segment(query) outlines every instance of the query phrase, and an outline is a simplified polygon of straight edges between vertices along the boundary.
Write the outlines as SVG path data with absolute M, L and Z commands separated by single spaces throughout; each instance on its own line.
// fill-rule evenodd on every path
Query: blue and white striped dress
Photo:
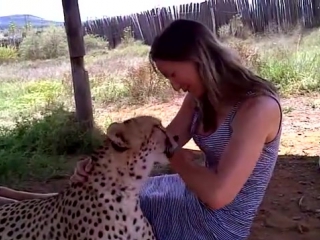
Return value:
M 143 188 L 140 195 L 141 205 L 143 211 L 153 227 L 158 240 L 206 240 L 210 239 L 225 240 L 240 240 L 245 239 L 249 236 L 252 223 L 259 206 L 263 198 L 274 169 L 278 154 L 281 131 L 281 127 L 278 133 L 274 140 L 266 144 L 258 162 L 252 174 L 240 192 L 236 197 L 233 202 L 221 209 L 217 210 L 212 210 L 203 205 L 199 199 L 190 191 L 186 187 L 182 179 L 176 174 L 151 177 L 147 183 Z M 195 112 L 192 126 L 193 138 L 195 142 L 204 153 L 206 157 L 206 167 L 213 168 L 217 164 L 226 146 L 230 139 L 232 131 L 231 127 L 231 123 L 235 115 L 240 104 L 239 103 L 234 106 L 221 126 L 212 134 L 208 136 L 197 135 L 194 131 L 199 113 Z M 278 99 L 274 99 L 277 101 L 280 107 Z

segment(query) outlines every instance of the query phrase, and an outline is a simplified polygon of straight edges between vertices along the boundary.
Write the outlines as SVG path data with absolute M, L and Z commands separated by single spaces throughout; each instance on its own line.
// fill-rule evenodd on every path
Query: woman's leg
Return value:
M 5 204 L 12 203 L 16 202 L 16 200 L 11 199 L 3 197 L 0 197 L 0 206 L 1 206 Z
M 184 229 L 184 225 L 179 223 L 184 221 L 185 210 L 186 208 L 185 186 L 181 179 L 176 173 L 172 175 L 164 175 L 150 178 L 140 192 L 140 205 L 144 214 L 152 226 L 157 239 L 165 239 L 169 240 L 176 239 L 187 239 L 183 235 Z
M 1 203 L 3 198 L 4 199 L 9 199 L 13 200 L 18 201 L 29 199 L 35 199 L 51 197 L 52 196 L 54 196 L 58 193 L 51 193 L 45 194 L 28 192 L 20 191 L 15 190 L 10 188 L 4 187 L 0 187 L 0 201 Z M 3 200 L 4 201 L 6 200 Z

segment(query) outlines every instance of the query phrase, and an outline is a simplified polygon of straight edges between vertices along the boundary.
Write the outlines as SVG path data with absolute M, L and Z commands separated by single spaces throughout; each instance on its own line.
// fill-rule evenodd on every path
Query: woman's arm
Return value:
M 174 118 L 171 122 L 166 128 L 169 133 L 173 135 L 178 135 L 179 137 L 179 147 L 183 147 L 191 138 L 191 134 L 190 131 L 192 122 L 192 118 L 194 113 L 195 107 L 195 102 L 193 97 L 189 94 L 187 94 L 178 112 Z
M 281 116 L 280 110 L 278 105 L 274 100 L 267 97 L 258 97 L 260 98 L 250 99 L 245 102 L 238 112 L 233 122 L 233 134 L 220 160 L 218 168 L 216 172 L 201 166 L 195 164 L 187 158 L 189 156 L 179 156 L 179 151 L 171 160 L 172 168 L 179 174 L 186 184 L 199 198 L 203 202 L 213 209 L 218 209 L 223 207 L 233 201 L 233 200 L 242 188 L 252 172 L 261 154 L 264 144 L 274 138 L 278 132 Z M 180 155 L 184 154 L 182 151 Z

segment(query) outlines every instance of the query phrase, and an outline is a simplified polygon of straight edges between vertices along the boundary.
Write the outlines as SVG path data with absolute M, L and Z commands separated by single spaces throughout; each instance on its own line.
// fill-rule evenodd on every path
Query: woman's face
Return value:
M 193 62 L 187 61 L 182 62 L 155 60 L 155 64 L 157 68 L 170 82 L 175 91 L 183 90 L 184 92 L 188 92 L 194 96 L 194 97 L 199 98 L 204 94 L 204 88 L 195 64 Z

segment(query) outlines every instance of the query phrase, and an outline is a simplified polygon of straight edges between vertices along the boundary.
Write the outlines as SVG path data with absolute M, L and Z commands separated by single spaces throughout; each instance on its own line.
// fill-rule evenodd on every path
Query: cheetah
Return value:
M 139 192 L 142 186 L 146 181 L 155 163 L 167 163 L 177 145 L 178 137 L 167 134 L 159 119 L 149 116 L 138 116 L 122 122 L 114 122 L 108 127 L 104 144 L 90 156 L 93 165 L 93 169 L 84 183 L 71 183 L 62 191 L 56 195 L 43 199 L 26 200 L 0 206 L 0 240 L 91 240 L 106 239 L 129 240 L 151 240 L 155 239 L 150 223 L 144 216 L 139 204 Z

